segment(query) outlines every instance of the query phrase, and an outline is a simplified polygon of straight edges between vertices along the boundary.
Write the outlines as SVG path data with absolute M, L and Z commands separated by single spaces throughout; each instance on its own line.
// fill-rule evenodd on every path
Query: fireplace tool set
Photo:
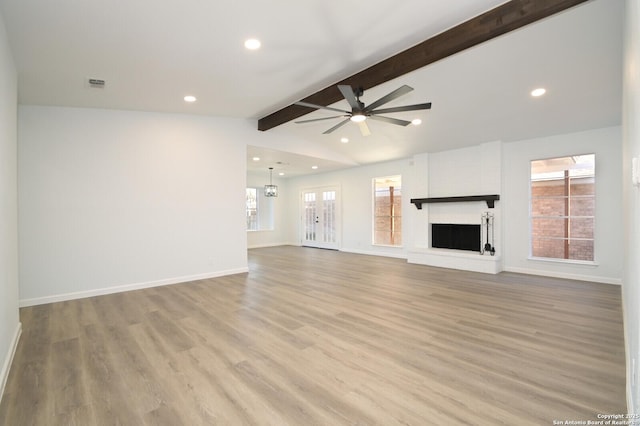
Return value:
M 494 243 L 495 240 L 494 235 L 494 214 L 492 213 L 486 212 L 481 215 L 481 242 L 480 254 L 483 255 L 487 252 L 492 256 L 494 256 L 496 251 Z

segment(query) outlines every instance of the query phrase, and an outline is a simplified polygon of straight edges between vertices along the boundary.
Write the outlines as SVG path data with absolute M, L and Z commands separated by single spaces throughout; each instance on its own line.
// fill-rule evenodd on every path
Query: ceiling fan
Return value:
M 324 109 L 339 112 L 344 114 L 330 117 L 297 121 L 294 123 L 305 123 L 332 119 L 342 117 L 346 117 L 344 120 L 322 133 L 328 134 L 334 131 L 350 121 L 358 123 L 363 136 L 369 135 L 370 131 L 366 123 L 367 118 L 402 126 L 406 126 L 412 122 L 395 118 L 380 116 L 379 114 L 402 112 L 427 109 L 431 109 L 431 103 L 427 103 L 380 109 L 375 109 L 413 90 L 410 86 L 404 85 L 393 91 L 367 106 L 358 98 L 364 93 L 361 87 L 354 90 L 350 85 L 337 85 L 338 88 L 353 110 L 349 111 L 300 101 L 294 104 L 317 109 Z

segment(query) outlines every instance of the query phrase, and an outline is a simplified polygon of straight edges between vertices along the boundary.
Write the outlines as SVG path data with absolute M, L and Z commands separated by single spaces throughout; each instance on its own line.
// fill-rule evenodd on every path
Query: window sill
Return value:
M 247 230 L 248 233 L 265 232 L 271 232 L 275 230 L 276 229 L 258 229 L 256 230 Z
M 535 257 L 529 256 L 527 260 L 533 261 L 549 263 L 555 263 L 573 265 L 592 267 L 596 267 L 600 264 L 595 261 L 574 260 L 570 259 L 561 259 L 551 258 Z

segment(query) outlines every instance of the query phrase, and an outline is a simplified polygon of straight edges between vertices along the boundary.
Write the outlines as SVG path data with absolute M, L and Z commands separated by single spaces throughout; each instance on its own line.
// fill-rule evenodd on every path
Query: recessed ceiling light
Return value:
M 413 120 L 412 119 L 411 124 L 412 124 L 416 126 L 421 124 L 422 122 L 422 120 L 418 118 L 417 118 Z
M 315 170 L 316 169 L 318 169 L 318 166 L 314 165 L 315 166 L 310 167 Z
M 261 47 L 261 43 L 258 39 L 250 38 L 252 39 L 247 39 L 244 43 L 245 48 L 249 49 L 250 50 L 256 50 L 260 48 Z
M 283 172 L 279 172 L 279 176 L 283 176 L 286 174 Z
M 194 96 L 192 95 L 188 95 L 183 97 L 184 101 L 187 102 L 191 103 L 196 101 L 198 99 Z
M 539 97 L 545 94 L 546 93 L 546 89 L 542 88 L 537 88 L 532 91 L 531 92 L 531 96 L 535 97 Z
M 253 157 L 252 160 L 258 162 L 256 161 L 260 161 L 260 157 Z
M 342 137 L 341 140 L 342 143 L 348 143 L 349 141 L 349 139 L 345 137 Z

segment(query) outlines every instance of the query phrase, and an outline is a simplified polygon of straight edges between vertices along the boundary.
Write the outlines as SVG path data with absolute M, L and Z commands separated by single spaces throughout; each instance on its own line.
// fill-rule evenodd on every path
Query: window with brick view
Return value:
M 531 256 L 538 258 L 562 259 L 582 261 L 594 261 L 595 197 L 595 154 L 588 154 L 531 161 L 531 213 Z
M 382 177 L 374 179 L 374 215 L 373 244 L 377 245 L 402 246 L 402 207 L 401 184 L 401 176 L 396 176 Z

